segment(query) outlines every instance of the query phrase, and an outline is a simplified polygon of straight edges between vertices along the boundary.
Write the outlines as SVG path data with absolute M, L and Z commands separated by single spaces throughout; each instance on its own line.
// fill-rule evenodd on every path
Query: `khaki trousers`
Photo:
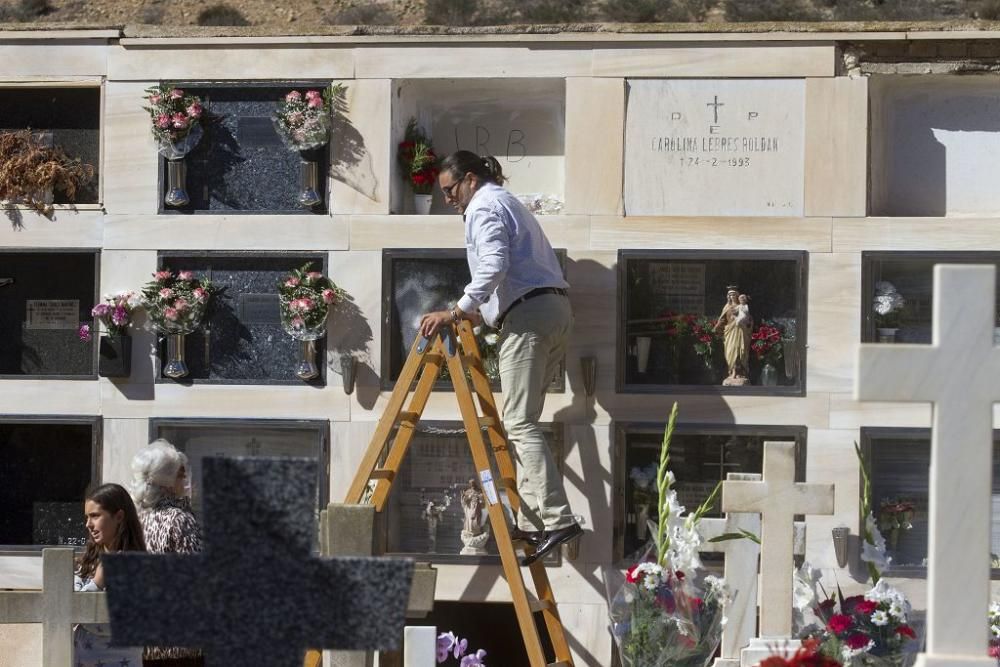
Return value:
M 503 422 L 517 467 L 517 489 L 522 503 L 517 521 L 519 529 L 531 531 L 559 529 L 575 523 L 558 468 L 539 422 L 548 386 L 558 369 L 566 349 L 573 321 L 569 300 L 562 295 L 546 294 L 522 302 L 508 312 L 502 325 L 499 367 L 503 398 Z

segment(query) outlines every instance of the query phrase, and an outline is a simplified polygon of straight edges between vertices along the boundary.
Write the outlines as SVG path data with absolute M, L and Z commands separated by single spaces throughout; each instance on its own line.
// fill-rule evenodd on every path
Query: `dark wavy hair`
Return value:
M 124 513 L 124 517 L 114 543 L 109 551 L 147 551 L 142 528 L 133 500 L 127 490 L 119 484 L 109 483 L 95 488 L 86 495 L 85 501 L 92 501 L 114 516 L 121 509 Z M 77 560 L 76 573 L 83 578 L 92 578 L 104 549 L 95 543 L 89 534 L 84 554 Z
M 467 173 L 472 173 L 482 182 L 487 182 L 502 185 L 508 180 L 503 173 L 501 166 L 494 156 L 488 156 L 482 157 L 470 151 L 464 150 L 459 150 L 446 157 L 440 164 L 440 169 L 449 171 L 455 179 L 461 179 Z

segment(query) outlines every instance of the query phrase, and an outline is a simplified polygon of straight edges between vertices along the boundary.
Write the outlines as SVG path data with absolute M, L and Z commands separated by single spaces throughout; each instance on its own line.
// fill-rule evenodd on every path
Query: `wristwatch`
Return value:
M 450 312 L 453 322 L 457 324 L 461 321 L 461 319 L 458 314 L 457 310 L 453 307 Z

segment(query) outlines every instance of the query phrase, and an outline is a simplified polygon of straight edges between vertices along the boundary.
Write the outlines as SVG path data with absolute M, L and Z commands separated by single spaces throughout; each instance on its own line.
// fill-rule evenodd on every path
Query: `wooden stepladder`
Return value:
M 431 340 L 418 336 L 414 343 L 345 500 L 349 504 L 372 503 L 377 513 L 383 511 L 394 479 L 398 472 L 435 383 L 444 367 L 448 368 L 464 424 L 478 478 L 487 506 L 488 514 L 498 548 L 531 667 L 572 667 L 573 663 L 551 586 L 542 559 L 528 566 L 537 596 L 531 596 L 527 590 L 497 487 L 505 489 L 508 502 L 515 513 L 519 508 L 514 465 L 470 321 L 445 327 Z M 553 664 L 547 662 L 534 616 L 536 611 L 542 614 L 556 660 Z M 492 448 L 499 479 L 495 480 L 489 452 Z M 490 447 L 485 443 L 483 428 L 487 431 Z

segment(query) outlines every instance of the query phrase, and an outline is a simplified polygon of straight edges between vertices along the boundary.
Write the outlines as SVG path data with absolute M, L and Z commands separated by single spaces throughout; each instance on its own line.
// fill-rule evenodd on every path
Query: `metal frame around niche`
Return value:
M 154 331 L 156 351 L 154 378 L 154 384 L 272 386 L 326 386 L 327 374 L 327 365 L 325 361 L 328 356 L 327 341 L 330 334 L 319 340 L 324 344 L 317 347 L 318 362 L 322 359 L 324 363 L 316 363 L 321 376 L 308 382 L 297 380 L 280 381 L 212 379 L 181 378 L 177 380 L 162 377 L 161 368 L 165 344 L 160 342 L 161 335 Z M 234 251 L 218 250 L 158 250 L 156 268 L 161 271 L 164 267 L 164 257 L 185 257 L 235 259 L 256 257 L 274 259 L 298 257 L 304 259 L 319 257 L 321 261 L 320 271 L 327 275 L 330 254 L 326 251 L 298 251 L 238 250 Z
M 412 558 L 417 561 L 435 564 L 488 565 L 500 566 L 501 562 L 500 555 L 483 555 L 435 554 L 408 552 L 386 552 L 388 537 L 388 510 L 376 515 L 375 540 L 376 553 L 383 553 L 388 556 Z M 552 439 L 554 457 L 559 471 L 565 480 L 565 458 L 566 454 L 565 425 L 561 422 L 543 422 L 539 425 Z M 436 420 L 419 421 L 416 427 L 416 438 L 422 433 L 421 427 L 444 429 L 461 429 L 463 425 L 461 421 Z M 549 566 L 558 566 L 562 563 L 561 549 L 556 549 L 542 560 Z M 385 459 L 385 450 L 380 458 L 380 463 Z
M 625 514 L 626 502 L 625 498 L 626 480 L 628 473 L 626 462 L 627 439 L 630 435 L 639 434 L 662 435 L 666 424 L 646 421 L 636 422 L 621 422 L 613 424 L 613 489 L 611 503 L 613 522 L 613 562 L 620 563 L 624 558 Z M 808 430 L 806 426 L 786 425 L 754 425 L 687 423 L 677 423 L 675 430 L 675 435 L 696 436 L 724 436 L 771 437 L 777 440 L 796 440 L 796 476 L 805 480 Z
M 94 279 L 93 304 L 97 304 L 101 298 L 101 248 L 1 248 L 0 255 L 9 254 L 33 254 L 37 255 L 52 254 L 94 254 Z M 92 357 L 92 370 L 91 374 L 67 375 L 0 374 L 0 380 L 17 380 L 21 379 L 40 380 L 98 380 L 99 339 L 100 335 L 99 327 L 93 327 L 91 332 L 93 344 Z M 0 291 L 0 298 L 4 297 L 2 291 Z
M 930 428 L 914 427 L 860 427 L 859 444 L 866 461 L 871 461 L 872 441 L 885 439 L 904 440 L 922 439 L 927 441 L 928 464 L 929 463 L 932 432 Z M 902 566 L 891 564 L 881 575 L 900 578 L 913 579 L 925 579 L 927 575 L 927 566 L 907 565 Z M 991 570 L 991 580 L 1000 580 L 1000 568 L 994 567 Z M 992 431 L 994 445 L 1000 444 L 1000 428 Z M 859 503 L 859 525 L 864 525 L 865 517 L 861 516 Z M 859 469 L 859 483 L 862 476 Z
M 617 304 L 615 383 L 616 393 L 635 394 L 700 394 L 803 397 L 807 394 L 808 310 L 809 251 L 767 250 L 737 251 L 707 250 L 651 250 L 619 249 L 617 264 Z M 627 305 L 627 263 L 631 260 L 670 260 L 668 259 L 718 261 L 734 260 L 773 261 L 794 261 L 798 263 L 798 280 L 796 300 L 796 328 L 799 347 L 799 385 L 767 387 L 756 385 L 749 385 L 741 387 L 724 387 L 720 385 L 673 384 L 656 384 L 642 385 L 625 383 L 625 368 L 627 363 L 625 310 Z
M 319 494 L 317 512 L 326 508 L 330 497 L 330 460 L 331 456 L 330 422 L 326 420 L 262 419 L 221 418 L 151 417 L 148 423 L 148 434 L 150 442 L 160 437 L 159 432 L 162 427 L 198 427 L 207 428 L 244 427 L 257 427 L 284 430 L 315 430 L 317 437 L 318 477 L 317 481 Z
M 996 265 L 1000 270 L 1000 252 L 992 251 L 861 251 L 861 295 L 860 342 L 876 342 L 876 328 L 872 318 L 871 306 L 874 295 L 875 280 L 874 267 L 875 262 L 886 262 L 894 260 L 934 260 L 938 263 L 961 263 L 965 264 L 984 263 Z M 930 279 L 933 283 L 933 268 Z
M 330 142 L 324 148 L 326 159 L 327 182 L 323 184 L 324 194 L 324 207 L 322 211 L 312 212 L 306 209 L 280 211 L 258 210 L 215 211 L 209 210 L 188 210 L 165 207 L 163 199 L 165 188 L 166 171 L 165 167 L 166 159 L 157 155 L 157 215 L 275 215 L 279 216 L 306 215 L 329 216 L 331 208 L 329 198 L 330 194 L 329 179 L 331 163 Z M 331 85 L 336 79 L 312 79 L 290 80 L 272 79 L 274 80 L 234 81 L 191 80 L 170 80 L 171 83 L 183 89 L 228 88 L 325 88 Z M 166 80 L 158 80 L 156 84 L 166 83 Z
M 91 480 L 88 487 L 95 487 L 102 483 L 103 449 L 103 419 L 100 415 L 88 416 L 48 415 L 0 415 L 0 424 L 77 425 L 89 425 L 91 429 Z M 7 555 L 21 555 L 32 554 L 40 556 L 42 549 L 55 545 L 6 545 L 0 544 L 0 557 Z M 81 523 L 83 520 L 82 504 L 85 498 L 81 497 Z M 76 551 L 82 551 L 78 547 Z
M 383 391 L 390 391 L 394 389 L 396 381 L 390 377 L 392 347 L 390 330 L 396 324 L 392 307 L 392 269 L 394 260 L 418 259 L 432 261 L 436 259 L 466 259 L 466 251 L 462 248 L 385 248 L 382 252 L 382 297 L 380 386 Z M 561 371 L 549 386 L 548 393 L 566 393 L 566 354 L 561 364 Z M 565 278 L 569 252 L 563 248 L 554 248 Z M 451 391 L 452 385 L 448 380 L 437 380 L 432 391 Z M 405 349 L 401 350 L 402 358 L 406 358 L 412 341 L 404 341 Z M 500 391 L 499 381 L 490 384 L 494 392 Z

